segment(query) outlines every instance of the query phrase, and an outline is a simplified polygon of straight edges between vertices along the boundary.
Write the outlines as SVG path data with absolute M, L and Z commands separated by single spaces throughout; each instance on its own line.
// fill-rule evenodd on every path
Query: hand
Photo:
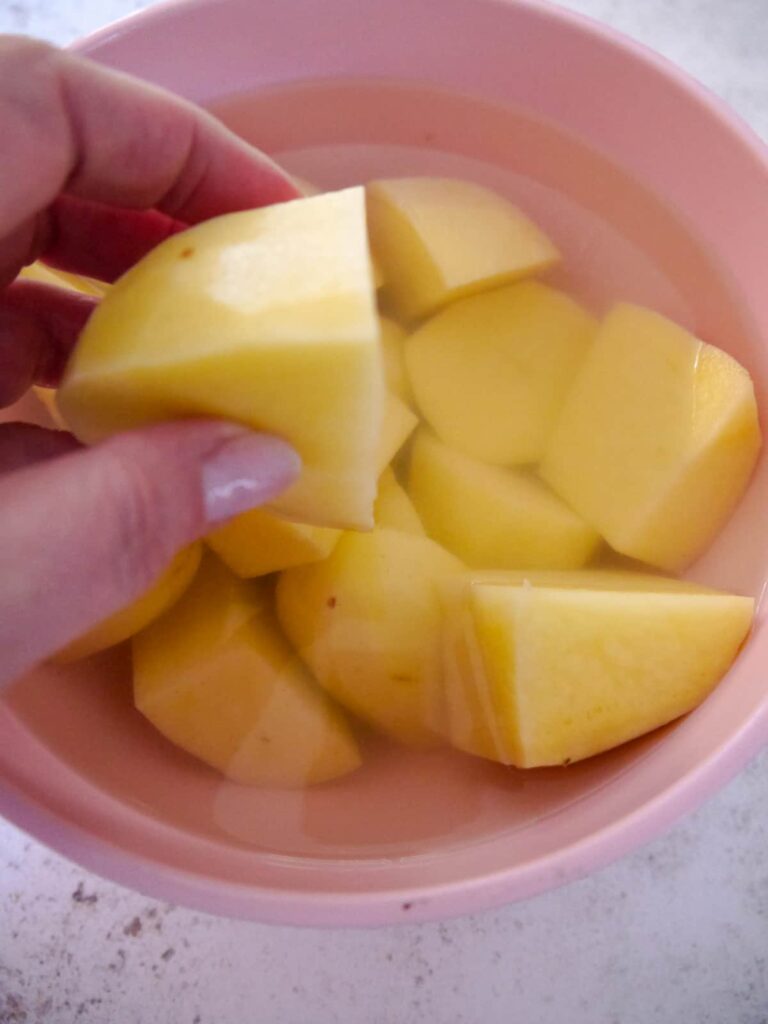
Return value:
M 9 405 L 34 383 L 56 386 L 71 347 L 93 307 L 93 299 L 16 278 L 22 266 L 40 258 L 68 270 L 111 281 L 157 243 L 180 228 L 218 214 L 293 198 L 298 194 L 288 177 L 263 155 L 247 146 L 201 110 L 156 89 L 31 40 L 0 36 L 0 405 Z M 0 424 L 0 687 L 144 592 L 181 546 L 205 534 L 213 524 L 274 497 L 298 475 L 299 459 L 284 442 L 222 422 L 190 421 L 130 432 L 85 451 L 68 434 L 17 423 Z

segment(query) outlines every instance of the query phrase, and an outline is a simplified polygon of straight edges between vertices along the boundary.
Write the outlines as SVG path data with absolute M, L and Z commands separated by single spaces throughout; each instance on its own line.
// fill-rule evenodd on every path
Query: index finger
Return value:
M 19 251 L 41 245 L 41 231 L 33 219 L 62 192 L 108 204 L 139 209 L 155 208 L 189 224 L 220 214 L 294 198 L 299 194 L 288 175 L 266 156 L 243 142 L 207 113 L 168 93 L 42 43 L 16 37 L 1 37 L 0 42 L 0 138 L 4 139 L 0 168 L 0 239 L 13 239 L 13 253 L 0 251 L 0 276 L 9 259 L 23 261 L 28 254 Z

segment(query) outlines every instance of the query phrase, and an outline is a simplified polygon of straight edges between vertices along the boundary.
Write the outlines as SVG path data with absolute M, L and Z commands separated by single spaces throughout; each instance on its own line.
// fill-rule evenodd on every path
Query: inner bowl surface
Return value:
M 141 75 L 206 105 L 247 138 L 277 156 L 291 170 L 329 189 L 385 175 L 434 173 L 474 178 L 514 198 L 553 234 L 564 253 L 564 267 L 550 278 L 576 292 L 598 312 L 616 298 L 648 303 L 729 351 L 749 367 L 763 403 L 768 375 L 768 291 L 764 287 L 764 238 L 768 236 L 768 165 L 759 143 L 703 91 L 658 58 L 586 21 L 545 5 L 477 0 L 280 0 L 195 0 L 151 9 L 87 40 L 76 48 L 105 64 Z M 607 755 L 567 768 L 521 773 L 452 753 L 415 754 L 373 743 L 365 768 L 350 778 L 303 794 L 252 790 L 227 782 L 167 744 L 131 707 L 127 651 L 112 652 L 67 669 L 42 668 L 18 684 L 0 707 L 0 810 L 43 840 L 97 871 L 156 895 L 213 911 L 287 923 L 368 924 L 443 916 L 527 896 L 582 874 L 655 833 L 735 772 L 768 733 L 764 680 L 765 628 L 760 614 L 752 638 L 725 681 L 700 709 L 677 724 Z M 768 471 L 763 458 L 749 493 L 724 533 L 690 576 L 759 598 L 766 578 Z

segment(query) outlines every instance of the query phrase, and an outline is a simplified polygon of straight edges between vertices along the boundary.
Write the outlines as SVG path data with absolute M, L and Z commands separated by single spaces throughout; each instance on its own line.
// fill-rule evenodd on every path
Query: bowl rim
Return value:
M 700 804 L 734 776 L 768 741 L 768 696 L 737 729 L 685 773 L 634 808 L 605 825 L 549 853 L 509 868 L 418 888 L 352 893 L 291 891 L 242 884 L 175 867 L 112 842 L 65 816 L 65 811 L 30 797 L 9 779 L 0 778 L 0 810 L 7 819 L 53 849 L 103 877 L 153 896 L 216 914 L 287 925 L 320 926 L 367 926 L 437 920 L 499 906 L 503 903 L 531 897 L 590 873 L 655 837 Z M 616 48 L 692 98 L 757 161 L 768 182 L 768 149 L 753 129 L 716 94 L 664 56 L 590 16 L 562 8 L 549 0 L 472 0 L 501 8 L 516 6 L 556 22 L 569 24 L 577 31 Z M 175 11 L 210 7 L 217 0 L 163 0 L 151 6 L 134 12 L 75 41 L 68 48 L 72 53 L 86 54 L 137 26 L 147 26 Z M 94 795 L 83 794 L 82 800 L 98 801 L 98 792 Z

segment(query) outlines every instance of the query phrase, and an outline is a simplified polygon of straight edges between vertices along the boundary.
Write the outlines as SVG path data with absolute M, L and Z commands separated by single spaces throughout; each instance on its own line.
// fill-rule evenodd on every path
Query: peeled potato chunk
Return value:
M 548 268 L 560 258 L 555 246 L 527 216 L 501 195 L 475 183 L 444 178 L 414 177 L 374 181 L 367 186 L 369 228 L 373 253 L 382 266 L 386 296 L 400 318 L 409 321 L 429 314 L 450 301 Z
M 315 183 L 303 177 L 292 175 L 294 184 L 304 197 L 310 197 L 320 195 L 327 191 L 321 188 Z M 372 255 L 372 270 L 374 285 L 377 290 L 381 288 L 384 283 L 383 275 L 380 265 Z
M 234 576 L 210 553 L 203 563 L 197 580 L 173 610 L 133 639 L 134 701 L 139 711 L 168 739 L 237 782 L 289 788 L 323 782 L 349 773 L 361 764 L 359 748 L 345 717 L 313 681 L 280 632 L 272 607 L 272 590 L 266 582 L 245 582 Z
M 503 763 L 525 768 L 568 763 L 600 753 L 669 722 L 697 706 L 717 684 L 734 659 L 750 628 L 754 607 L 753 599 L 720 593 L 680 581 L 639 574 L 590 571 L 567 573 L 494 573 L 445 587 L 444 688 L 437 725 L 457 748 Z
M 297 449 L 303 461 L 302 477 L 274 502 L 273 508 L 288 518 L 321 526 L 370 529 L 377 482 L 376 454 L 381 430 L 383 387 L 379 333 L 366 228 L 364 193 L 361 187 L 215 218 L 165 241 L 124 275 L 112 288 L 88 322 L 71 361 L 58 397 L 64 418 L 80 438 L 90 443 L 120 430 L 162 420 L 191 416 L 221 416 L 283 437 Z
M 458 560 L 429 539 L 389 529 L 377 529 L 367 534 L 346 533 L 327 560 L 283 572 L 277 584 L 277 614 L 289 639 L 324 689 L 347 708 L 381 732 L 409 746 L 423 747 L 434 746 L 438 739 L 427 721 L 439 685 L 441 613 L 437 588 L 438 582 L 464 569 Z
M 600 539 L 597 532 L 572 511 L 529 471 L 488 465 L 447 447 L 425 430 L 420 430 L 412 446 L 409 477 L 409 492 L 419 515 L 431 536 L 473 568 L 484 569 L 573 569 L 582 567 L 595 551 Z
M 456 302 L 420 327 L 406 342 L 406 365 L 418 409 L 443 441 L 468 455 L 498 465 L 534 463 L 541 457 L 567 392 L 589 348 L 597 324 L 583 308 L 565 294 L 536 282 L 523 282 Z
M 608 315 L 574 383 L 552 435 L 540 470 L 545 480 L 619 552 L 666 570 L 680 570 L 702 553 L 731 514 L 746 486 L 762 445 L 753 384 L 746 370 L 724 352 L 703 342 L 664 317 L 638 306 L 620 305 Z

